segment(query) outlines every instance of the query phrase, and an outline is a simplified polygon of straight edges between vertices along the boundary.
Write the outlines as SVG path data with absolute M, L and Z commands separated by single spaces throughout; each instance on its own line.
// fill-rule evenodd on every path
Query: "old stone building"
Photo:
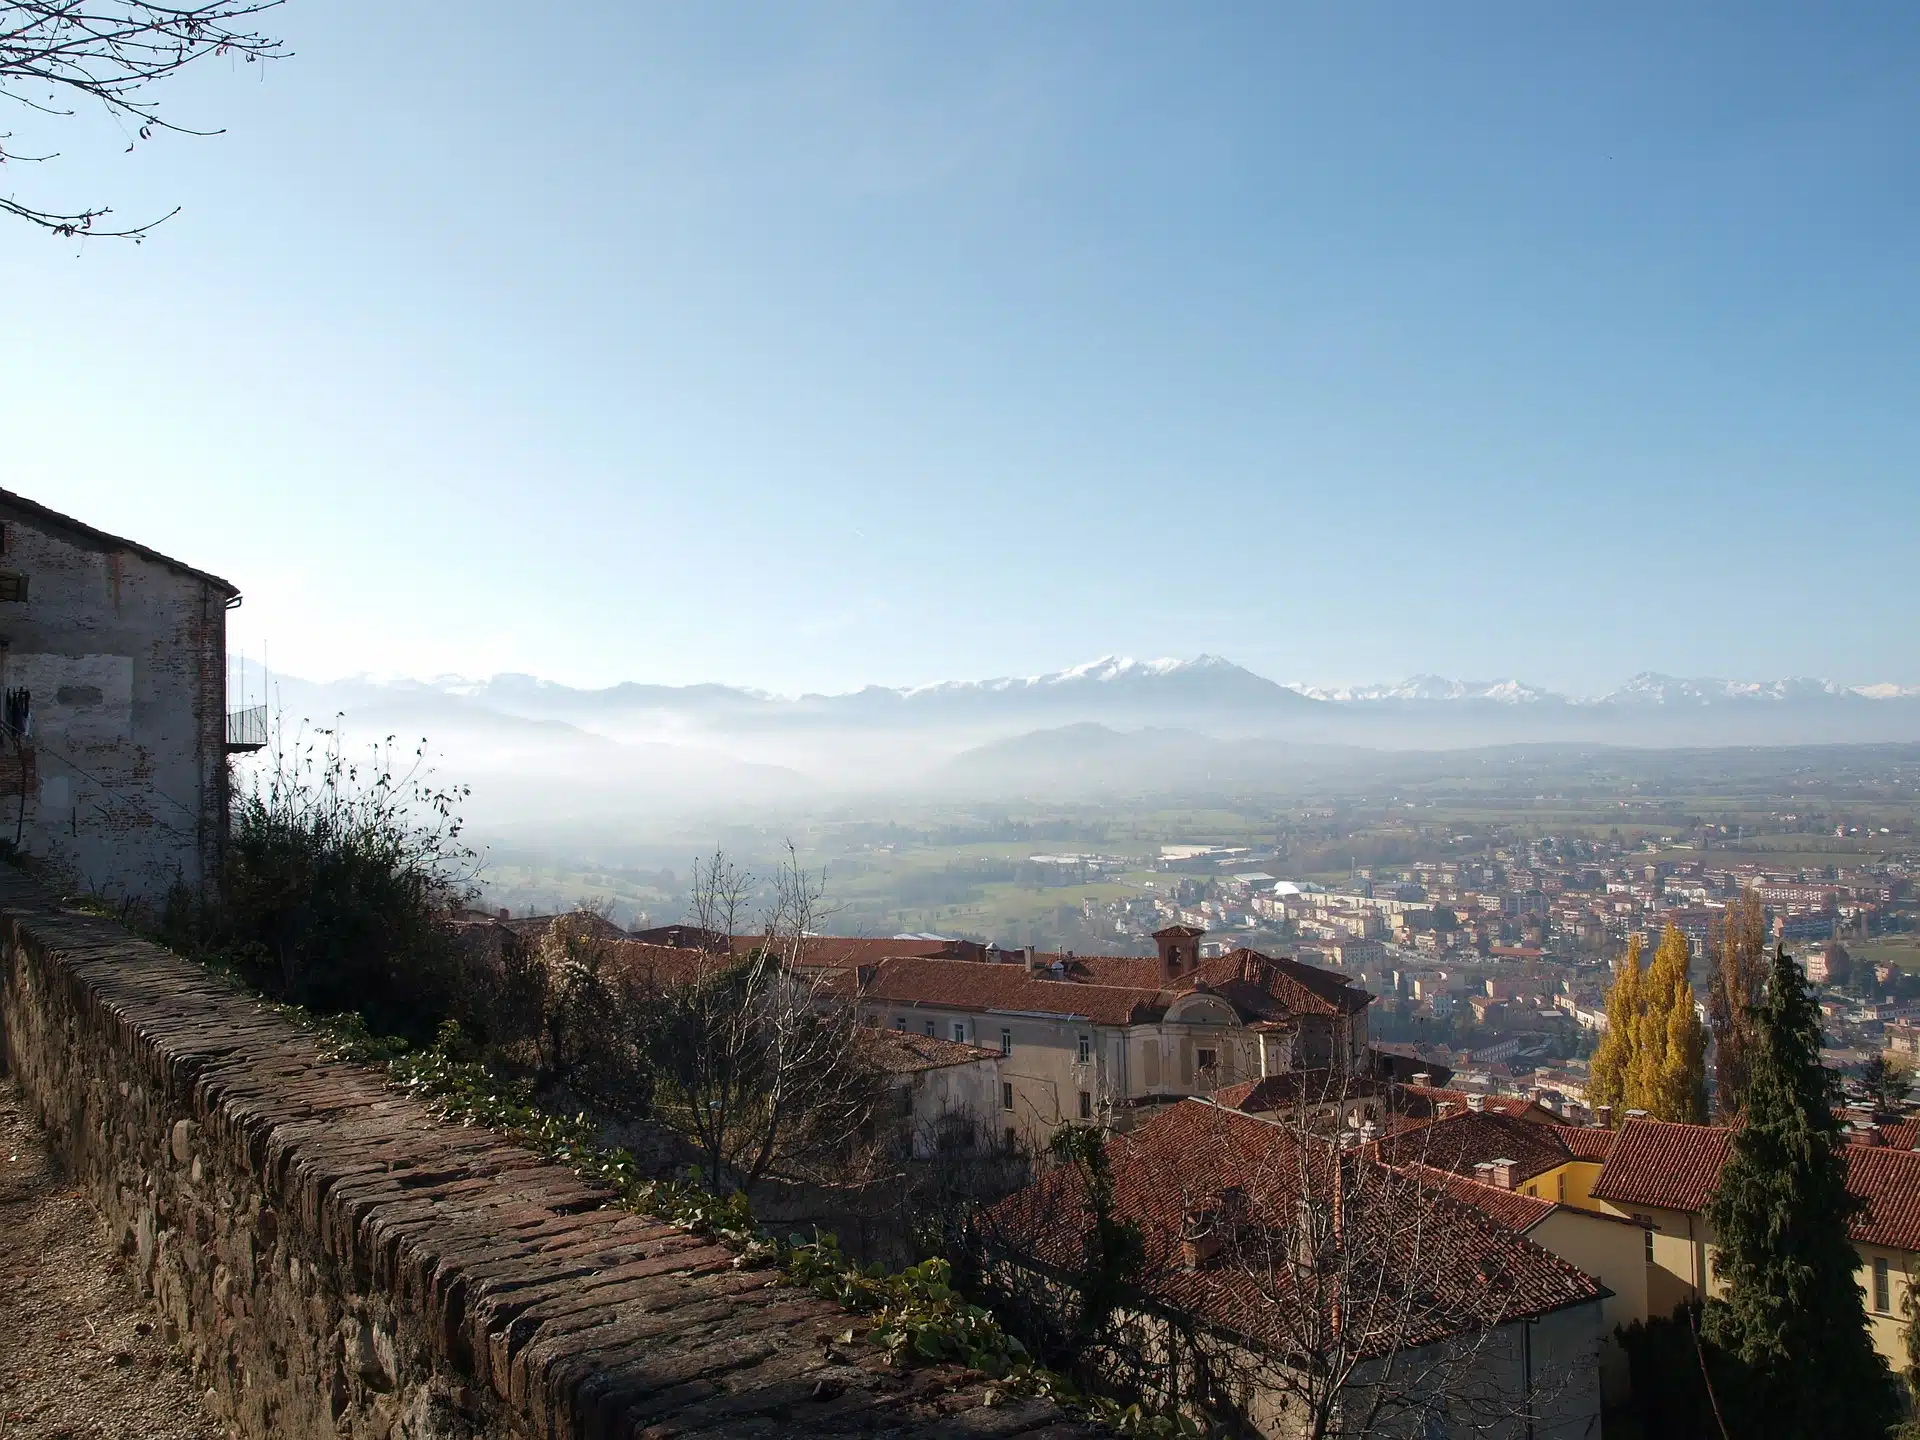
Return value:
M 859 1003 L 865 1020 L 880 1026 L 1000 1051 L 999 1125 L 1010 1140 L 1038 1148 L 1062 1125 L 1093 1121 L 1124 1130 L 1165 1105 L 1245 1080 L 1311 1067 L 1353 1073 L 1370 1064 L 1366 1010 L 1373 997 L 1338 974 L 1248 950 L 1202 959 L 1198 929 L 1176 925 L 1156 933 L 1156 957 L 1026 955 L 1012 964 L 963 958 L 896 955 L 860 969 Z
M 226 612 L 240 602 L 235 585 L 8 491 L 0 491 L 0 677 L 5 693 L 4 728 L 0 733 L 0 837 L 39 863 L 60 885 L 113 898 L 158 902 L 175 883 L 198 891 L 216 872 L 227 820 Z M 262 714 L 247 735 L 234 737 L 249 746 L 265 738 Z

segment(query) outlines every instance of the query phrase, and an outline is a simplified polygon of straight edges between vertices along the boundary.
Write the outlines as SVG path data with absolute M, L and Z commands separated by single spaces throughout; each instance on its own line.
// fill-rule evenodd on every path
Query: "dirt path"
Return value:
M 65 1181 L 50 1157 L 40 1128 L 28 1120 L 10 1077 L 0 1076 L 0 1440 L 77 1440 L 81 1437 L 138 1437 L 142 1440 L 223 1440 L 232 1433 L 201 1395 L 184 1365 L 158 1334 L 153 1316 L 131 1287 L 97 1213 Z

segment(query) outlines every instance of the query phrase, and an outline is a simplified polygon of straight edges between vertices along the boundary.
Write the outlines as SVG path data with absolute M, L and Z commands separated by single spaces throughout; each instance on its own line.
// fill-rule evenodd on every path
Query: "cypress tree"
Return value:
M 1721 1403 L 1748 1417 L 1735 1431 L 1784 1440 L 1879 1440 L 1898 1416 L 1890 1370 L 1871 1344 L 1848 1226 L 1858 1202 L 1847 1192 L 1844 1133 L 1833 1109 L 1835 1078 L 1821 1066 L 1818 1015 L 1803 976 L 1783 947 L 1777 949 L 1754 1031 L 1743 1126 L 1736 1133 L 1707 1215 L 1718 1241 L 1714 1270 L 1727 1292 L 1706 1304 L 1703 1333 L 1743 1369 L 1745 1383 L 1722 1387 Z

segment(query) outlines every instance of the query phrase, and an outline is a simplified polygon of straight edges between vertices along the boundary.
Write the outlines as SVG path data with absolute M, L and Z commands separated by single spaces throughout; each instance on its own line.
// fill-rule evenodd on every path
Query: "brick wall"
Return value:
M 1071 1433 L 1050 1403 L 1026 1400 L 986 1407 L 980 1382 L 940 1368 L 895 1372 L 862 1346 L 837 1344 L 849 1316 L 686 1232 L 606 1207 L 604 1192 L 484 1132 L 441 1125 L 367 1069 L 325 1060 L 313 1039 L 190 964 L 110 923 L 63 910 L 16 872 L 0 869 L 0 1054 L 81 1186 L 102 1211 L 166 1329 L 247 1434 L 264 1437 L 664 1436 L 674 1434 L 842 1433 L 998 1437 Z

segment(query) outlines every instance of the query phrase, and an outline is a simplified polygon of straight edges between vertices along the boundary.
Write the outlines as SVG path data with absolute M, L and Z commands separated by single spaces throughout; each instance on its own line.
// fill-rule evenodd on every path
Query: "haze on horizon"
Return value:
M 168 114 L 229 133 L 125 148 L 110 126 L 61 136 L 62 161 L 30 177 L 45 199 L 109 197 L 121 216 L 185 209 L 141 247 L 66 243 L 0 226 L 11 313 L 0 369 L 7 486 L 236 581 L 235 647 L 299 676 L 527 672 L 571 684 L 728 682 L 790 694 L 1048 672 L 1098 654 L 1221 654 L 1271 678 L 1331 686 L 1433 672 L 1598 694 L 1637 672 L 1916 684 L 1919 275 L 1915 274 L 1918 14 L 1909 5 L 1614 7 L 1605 12 L 1093 8 L 581 5 L 562 15 L 564 65 L 526 63 L 521 9 L 351 2 L 275 12 L 295 58 L 240 77 L 215 67 L 170 86 Z

